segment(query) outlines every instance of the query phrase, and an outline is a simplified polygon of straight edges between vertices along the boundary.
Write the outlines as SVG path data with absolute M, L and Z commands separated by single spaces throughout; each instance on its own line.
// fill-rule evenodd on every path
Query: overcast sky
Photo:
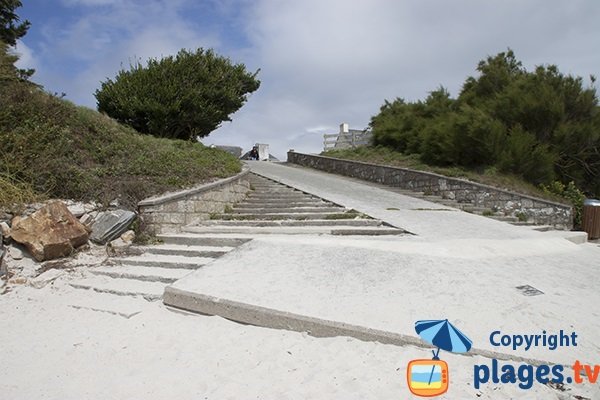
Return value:
M 203 141 L 207 143 L 237 145 L 247 149 L 255 142 L 268 143 L 276 157 L 284 158 L 288 149 L 315 153 L 322 151 L 322 133 L 336 133 L 341 122 L 348 122 L 352 128 L 364 129 L 386 99 L 404 98 L 408 100 L 422 99 L 442 84 L 455 96 L 467 76 L 476 74 L 475 68 L 479 60 L 511 47 L 528 70 L 539 64 L 556 64 L 562 72 L 584 77 L 589 85 L 589 74 L 600 76 L 600 0 L 590 0 L 255 0 L 23 0 L 24 6 L 16 11 L 20 16 L 31 21 L 32 27 L 16 49 L 22 56 L 21 65 L 37 69 L 33 79 L 51 92 L 64 93 L 75 103 L 95 108 L 94 92 L 106 78 L 113 78 L 122 66 L 127 67 L 131 60 L 175 54 L 179 49 L 212 48 L 236 62 L 244 63 L 252 72 L 260 68 L 261 87 L 231 119 Z

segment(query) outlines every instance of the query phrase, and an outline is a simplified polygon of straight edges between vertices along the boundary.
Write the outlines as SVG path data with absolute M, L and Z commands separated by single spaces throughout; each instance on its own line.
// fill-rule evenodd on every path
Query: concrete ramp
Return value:
M 600 301 L 596 288 L 597 270 L 589 262 L 590 252 L 597 252 L 596 248 L 578 246 L 561 238 L 540 239 L 451 241 L 431 243 L 412 237 L 334 238 L 296 235 L 259 237 L 167 287 L 163 298 L 167 305 L 200 313 L 220 316 L 236 321 L 265 327 L 308 332 L 315 336 L 351 336 L 359 339 L 399 345 L 411 344 L 424 345 L 414 334 L 413 323 L 421 319 L 450 319 L 474 341 L 473 353 L 515 360 L 537 360 L 569 364 L 574 359 L 592 361 L 600 352 L 600 344 L 596 339 L 600 324 L 598 312 L 588 306 Z M 520 351 L 490 346 L 489 334 L 497 329 L 508 334 L 531 333 L 557 333 L 561 330 L 575 330 L 583 339 L 579 346 L 548 351 L 547 347 Z M 528 296 L 517 288 L 528 285 L 540 291 L 542 295 Z

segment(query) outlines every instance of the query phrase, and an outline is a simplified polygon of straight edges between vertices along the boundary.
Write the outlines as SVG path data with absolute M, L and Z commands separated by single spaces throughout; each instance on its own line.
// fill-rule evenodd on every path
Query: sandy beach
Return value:
M 143 311 L 129 318 L 103 312 L 73 308 L 68 304 L 82 292 L 69 287 L 67 283 L 78 271 L 64 276 L 42 289 L 15 285 L 11 292 L 0 296 L 0 339 L 2 346 L 0 353 L 0 397 L 7 399 L 175 399 L 401 399 L 412 398 L 406 386 L 406 366 L 411 359 L 430 358 L 429 350 L 409 346 L 403 347 L 365 342 L 345 337 L 315 338 L 306 334 L 241 325 L 218 317 L 185 314 L 167 309 L 162 303 L 135 299 Z M 514 385 L 484 385 L 479 391 L 473 388 L 473 364 L 489 362 L 483 358 L 446 354 L 442 357 L 448 362 L 451 372 L 451 388 L 442 398 L 451 399 L 479 398 L 484 399 L 553 399 L 600 398 L 598 385 L 580 385 L 561 391 L 537 384 L 525 392 Z M 116 301 L 130 301 L 125 298 Z

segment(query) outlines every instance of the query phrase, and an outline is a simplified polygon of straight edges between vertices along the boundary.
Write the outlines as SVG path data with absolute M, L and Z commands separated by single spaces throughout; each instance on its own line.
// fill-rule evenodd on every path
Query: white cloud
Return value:
M 277 156 L 283 159 L 288 148 L 312 152 L 321 151 L 323 133 L 337 132 L 340 122 L 348 122 L 352 128 L 365 128 L 384 100 L 402 97 L 412 101 L 422 98 L 442 84 L 455 96 L 467 76 L 475 74 L 478 61 L 511 47 L 527 68 L 542 63 L 556 63 L 563 72 L 587 77 L 590 73 L 600 76 L 600 23 L 600 2 L 585 0 L 560 1 L 534 0 L 528 1 L 424 0 L 416 2 L 389 0 L 258 0 L 254 1 L 214 0 L 210 2 L 151 0 L 63 0 L 70 6 L 98 6 L 69 26 L 48 28 L 48 39 L 43 51 L 44 61 L 54 60 L 55 68 L 41 69 L 51 63 L 41 63 L 37 73 L 56 86 L 53 90 L 64 91 L 76 102 L 94 106 L 92 94 L 102 79 L 114 76 L 121 64 L 127 65 L 132 56 L 144 59 L 174 53 L 181 48 L 214 47 L 219 52 L 247 65 L 251 71 L 261 67 L 262 86 L 233 117 L 233 122 L 227 123 L 203 141 L 208 143 L 239 145 L 247 149 L 255 142 L 269 143 Z M 65 58 L 83 66 L 68 74 L 60 70 Z M 206 12 L 214 13 L 206 25 Z
M 35 69 L 37 66 L 37 62 L 36 58 L 33 53 L 32 49 L 30 48 L 24 43 L 20 40 L 18 40 L 14 51 L 19 58 L 19 59 L 15 64 L 18 68 L 25 69 Z
M 253 46 L 254 62 L 262 68 L 261 78 L 265 84 L 251 100 L 252 107 L 248 106 L 234 116 L 234 121 L 213 134 L 215 140 L 246 143 L 248 136 L 270 144 L 280 158 L 289 147 L 315 152 L 322 150 L 322 132 L 314 126 L 332 127 L 329 132 L 335 133 L 340 122 L 349 122 L 352 128 L 364 129 L 384 100 L 402 97 L 411 100 L 424 98 L 428 92 L 443 84 L 455 96 L 467 76 L 474 75 L 479 60 L 511 47 L 528 68 L 540 63 L 557 63 L 563 71 L 585 76 L 598 71 L 600 48 L 596 39 L 600 34 L 600 27 L 596 22 L 600 14 L 600 4 L 582 0 L 566 3 L 536 0 L 527 2 L 513 0 L 498 2 L 424 0 L 419 2 L 400 2 L 392 0 L 306 0 L 299 2 L 280 0 L 262 0 L 248 13 L 246 30 Z

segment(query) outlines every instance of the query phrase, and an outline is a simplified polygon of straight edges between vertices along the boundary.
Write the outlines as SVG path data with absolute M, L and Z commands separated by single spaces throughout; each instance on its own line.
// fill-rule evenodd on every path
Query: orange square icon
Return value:
M 438 396 L 444 393 L 448 390 L 449 382 L 449 374 L 447 362 L 441 360 L 421 359 L 410 361 L 407 368 L 407 381 L 409 389 L 414 395 L 422 397 L 431 397 Z

